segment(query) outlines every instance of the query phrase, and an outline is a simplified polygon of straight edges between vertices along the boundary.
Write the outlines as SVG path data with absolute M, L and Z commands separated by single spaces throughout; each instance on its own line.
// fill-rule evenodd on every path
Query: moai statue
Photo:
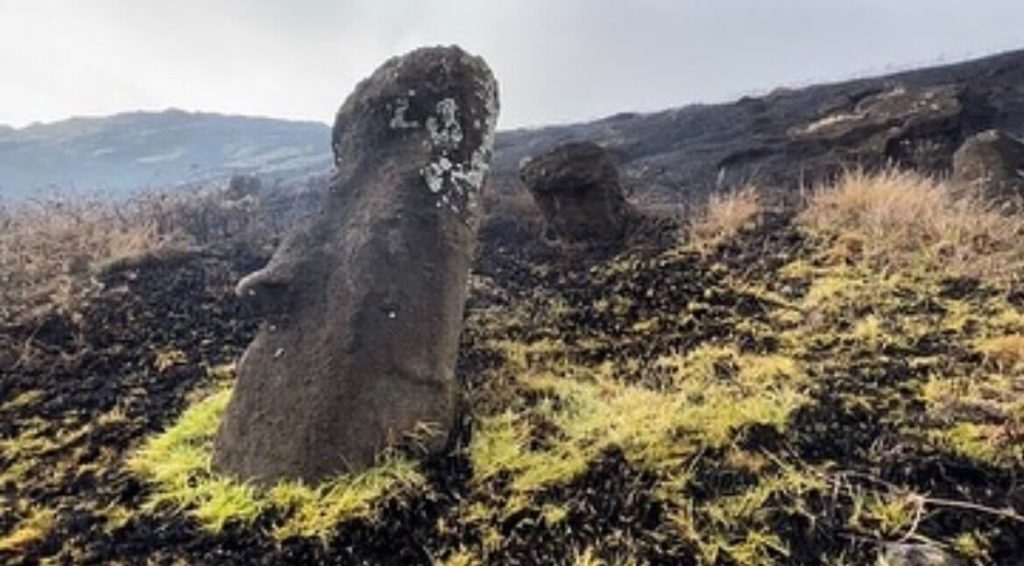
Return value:
M 442 449 L 455 419 L 455 365 L 477 225 L 480 193 L 489 169 L 498 110 L 496 82 L 484 61 L 455 47 L 423 48 L 390 60 L 359 85 L 339 110 L 333 129 L 333 148 L 337 171 L 320 214 L 308 227 L 293 233 L 283 242 L 265 268 L 242 279 L 236 291 L 263 311 L 266 321 L 239 363 L 238 380 L 216 441 L 213 464 L 216 470 L 261 484 L 288 477 L 314 483 L 336 473 L 364 470 L 385 450 L 411 436 L 428 451 Z

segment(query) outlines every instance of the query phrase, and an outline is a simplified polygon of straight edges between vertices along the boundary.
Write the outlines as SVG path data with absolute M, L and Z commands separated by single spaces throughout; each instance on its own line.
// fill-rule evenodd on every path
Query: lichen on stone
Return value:
M 395 111 L 389 125 L 393 129 L 403 130 L 406 129 L 414 129 L 420 126 L 419 122 L 414 120 L 410 121 L 406 119 L 406 113 L 410 106 L 410 99 L 403 97 L 399 97 L 395 103 Z M 410 91 L 410 96 L 414 95 L 414 91 Z
M 436 106 L 437 115 L 427 117 L 426 126 L 429 133 L 432 146 L 450 149 L 456 149 L 461 143 L 464 137 L 461 126 L 457 119 L 458 106 L 455 100 L 451 98 L 445 98 L 438 102 Z
M 444 98 L 436 104 L 436 115 L 428 117 L 425 123 L 429 136 L 428 143 L 436 156 L 420 171 L 430 192 L 438 195 L 436 206 L 448 208 L 456 213 L 475 210 L 479 202 L 479 194 L 489 169 L 489 162 L 493 146 L 497 112 L 496 95 L 493 84 L 488 81 L 481 81 L 477 96 L 483 100 L 485 116 L 482 123 L 479 117 L 473 121 L 474 128 L 482 129 L 481 144 L 470 153 L 468 161 L 453 162 L 451 157 L 466 139 L 458 117 L 459 107 L 453 98 Z

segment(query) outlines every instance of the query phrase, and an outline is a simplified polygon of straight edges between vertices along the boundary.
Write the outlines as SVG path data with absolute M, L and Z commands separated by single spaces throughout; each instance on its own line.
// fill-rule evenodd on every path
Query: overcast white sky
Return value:
M 328 121 L 355 83 L 388 57 L 425 44 L 458 44 L 488 59 L 501 84 L 503 128 L 595 118 L 622 111 L 659 109 L 688 103 L 722 101 L 784 85 L 799 85 L 956 60 L 1024 47 L 1024 0 L 223 0 L 0 0 L 0 123 L 21 126 L 34 121 L 52 121 L 74 115 L 100 115 L 138 109 L 177 108 Z

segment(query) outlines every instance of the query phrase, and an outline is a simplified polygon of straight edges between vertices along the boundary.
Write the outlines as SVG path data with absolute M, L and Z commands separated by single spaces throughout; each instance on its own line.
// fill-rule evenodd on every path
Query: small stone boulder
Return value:
M 998 130 L 988 130 L 968 138 L 953 156 L 953 177 L 969 189 L 989 198 L 1003 200 L 1015 200 L 1024 198 L 1024 141 Z
M 489 169 L 498 110 L 496 82 L 484 61 L 455 47 L 421 49 L 389 61 L 356 87 L 338 112 L 332 134 L 336 171 L 319 216 L 307 227 L 287 236 L 264 269 L 243 278 L 236 292 L 262 310 L 266 321 L 239 362 L 237 382 L 215 443 L 213 463 L 215 470 L 261 484 L 291 478 L 313 483 L 341 472 L 357 472 L 370 466 L 391 446 L 407 443 L 431 451 L 444 447 L 456 416 L 455 366 L 477 225 L 480 193 Z
M 544 216 L 549 233 L 561 239 L 579 242 L 613 242 L 622 239 L 631 210 L 624 197 L 616 166 L 607 151 L 596 143 L 576 142 L 561 145 L 550 152 L 527 161 L 520 168 L 520 177 L 529 190 Z
M 948 552 L 934 545 L 922 543 L 896 543 L 883 544 L 879 563 L 891 566 L 961 566 L 965 563 Z

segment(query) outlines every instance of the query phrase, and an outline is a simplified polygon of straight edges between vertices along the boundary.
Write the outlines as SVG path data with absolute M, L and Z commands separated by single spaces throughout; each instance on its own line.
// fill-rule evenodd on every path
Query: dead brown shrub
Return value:
M 687 235 L 690 243 L 697 248 L 705 250 L 713 248 L 746 228 L 755 226 L 764 208 L 760 192 L 752 186 L 721 193 L 715 193 L 710 195 L 706 204 L 698 213 L 688 228 Z
M 159 247 L 175 239 L 175 232 L 162 228 L 157 221 L 160 215 L 142 215 L 132 207 L 99 200 L 50 198 L 29 203 L 3 207 L 0 214 L 0 319 L 7 320 L 46 305 L 67 306 L 93 289 L 96 284 L 92 277 L 103 264 Z
M 255 191 L 229 186 L 227 190 L 144 194 L 126 201 L 114 201 L 106 199 L 54 197 L 0 207 L 0 322 L 10 321 L 52 306 L 72 311 L 77 302 L 98 288 L 96 277 L 107 265 L 160 250 L 240 242 L 258 249 L 275 240 L 282 227 L 275 223 L 274 214 L 263 207 L 261 198 Z

